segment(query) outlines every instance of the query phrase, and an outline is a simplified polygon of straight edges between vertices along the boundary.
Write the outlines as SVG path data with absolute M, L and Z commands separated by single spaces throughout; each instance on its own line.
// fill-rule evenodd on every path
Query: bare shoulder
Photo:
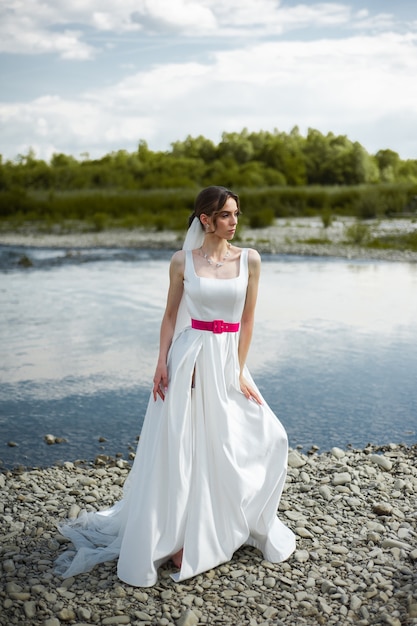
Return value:
M 232 253 L 237 254 L 235 255 L 240 255 L 243 249 L 246 249 L 248 253 L 248 258 L 249 264 L 260 264 L 261 260 L 260 254 L 259 253 L 256 249 L 248 248 L 243 248 L 233 245 L 231 247 Z
M 261 262 L 261 258 L 259 253 L 256 249 L 248 248 L 248 262 L 249 270 L 252 272 L 260 272 Z
M 183 264 L 185 260 L 185 250 L 179 250 L 175 252 L 174 252 L 171 258 L 171 264 L 175 265 L 179 264 Z
M 170 266 L 171 270 L 172 271 L 176 273 L 182 273 L 184 272 L 185 262 L 185 252 L 184 250 L 180 250 L 175 252 L 171 258 Z

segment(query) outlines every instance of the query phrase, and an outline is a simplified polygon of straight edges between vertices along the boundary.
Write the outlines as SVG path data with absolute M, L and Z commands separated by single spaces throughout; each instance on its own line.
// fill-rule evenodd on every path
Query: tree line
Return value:
M 336 214 L 355 215 L 363 219 L 417 210 L 417 160 L 402 160 L 395 151 L 384 149 L 371 156 L 359 143 L 331 133 L 325 134 L 310 128 L 304 138 L 296 127 L 289 133 L 274 131 L 224 133 L 217 144 L 203 136 L 191 137 L 173 143 L 168 151 L 151 151 L 145 141 L 140 141 L 135 151 L 119 150 L 93 160 L 85 153 L 78 158 L 60 153 L 54 154 L 49 162 L 37 158 L 33 150 L 12 160 L 0 160 L 0 219 L 16 224 L 28 221 L 40 221 L 48 227 L 60 223 L 79 220 L 98 230 L 110 226 L 164 228 L 183 228 L 197 190 L 202 187 L 214 184 L 230 187 L 239 193 L 244 209 L 244 220 L 253 227 L 269 226 L 276 217 L 299 215 Z
M 16 187 L 39 190 L 123 189 L 156 189 L 200 187 L 216 184 L 237 188 L 253 188 L 277 186 L 336 185 L 354 185 L 384 183 L 417 182 L 417 160 L 402 160 L 396 152 L 388 149 L 379 150 L 375 155 L 370 155 L 360 143 L 350 141 L 347 136 L 325 134 L 310 128 L 304 138 L 296 126 L 288 133 L 276 131 L 249 132 L 246 128 L 239 132 L 223 133 L 221 141 L 216 144 L 203 136 L 191 137 L 172 143 L 169 151 L 151 151 L 145 141 L 140 141 L 136 151 L 119 150 L 93 160 L 85 152 L 79 159 L 62 153 L 53 155 L 49 162 L 37 158 L 33 150 L 14 159 L 0 162 L 0 191 Z

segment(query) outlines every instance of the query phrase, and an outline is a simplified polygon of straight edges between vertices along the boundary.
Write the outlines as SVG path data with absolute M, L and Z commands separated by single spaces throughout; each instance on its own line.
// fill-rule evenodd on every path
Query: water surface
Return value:
M 170 252 L 127 250 L 81 250 L 70 253 L 65 250 L 22 249 L 2 246 L 0 250 L 1 359 L 0 364 L 0 457 L 4 465 L 46 465 L 59 460 L 93 459 L 97 453 L 122 453 L 125 458 L 134 447 L 147 405 L 158 348 L 159 327 L 165 303 Z M 415 443 L 417 392 L 415 382 L 417 371 L 417 267 L 411 264 L 264 255 L 256 325 L 248 363 L 261 391 L 286 427 L 292 447 L 318 445 L 323 451 L 335 445 L 361 447 L 370 442 L 381 445 L 392 442 Z M 42 439 L 47 432 L 67 439 L 66 443 L 48 447 Z M 34 264 L 26 269 L 17 264 L 25 253 Z M 9 441 L 18 442 L 18 447 L 7 447 Z

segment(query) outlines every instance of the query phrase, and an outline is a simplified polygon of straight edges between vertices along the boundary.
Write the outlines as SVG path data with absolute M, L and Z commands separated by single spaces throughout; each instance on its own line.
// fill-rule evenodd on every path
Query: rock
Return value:
M 289 452 L 288 457 L 288 465 L 289 467 L 298 469 L 306 464 L 306 460 L 296 451 L 295 452 L 294 450 Z
M 339 485 L 344 485 L 351 482 L 352 478 L 350 474 L 347 472 L 342 472 L 340 473 L 335 473 L 332 480 L 332 484 L 336 486 Z
M 36 615 L 36 602 L 34 601 L 26 601 L 23 606 L 25 615 L 27 619 L 33 619 Z
M 81 508 L 78 504 L 74 503 L 75 504 L 72 504 L 69 510 L 68 517 L 70 519 L 76 519 L 78 516 L 81 510 Z
M 409 528 L 399 528 L 398 531 L 398 538 L 401 540 L 410 538 L 410 535 L 412 531 L 411 532 Z
M 362 601 L 360 597 L 356 595 L 352 595 L 351 597 L 350 604 L 350 609 L 355 612 L 357 612 L 361 606 L 362 605 Z
M 143 611 L 136 611 L 135 613 L 135 617 L 140 620 L 143 621 L 148 621 L 152 620 L 152 617 L 147 613 Z
M 87 608 L 83 607 L 78 607 L 76 610 L 77 616 L 78 618 L 87 622 L 91 619 L 91 610 Z
M 15 570 L 16 569 L 14 561 L 11 559 L 7 559 L 3 561 L 3 570 L 7 573 L 13 573 Z
M 0 601 L 0 623 L 5 625 L 64 626 L 136 624 L 140 626 L 175 626 L 179 623 L 209 625 L 244 624 L 249 626 L 303 624 L 310 626 L 357 624 L 362 626 L 407 623 L 417 618 L 417 588 L 413 569 L 417 561 L 416 534 L 417 516 L 412 502 L 417 486 L 417 447 L 389 447 L 386 457 L 396 467 L 392 475 L 370 459 L 371 449 L 361 450 L 347 449 L 341 459 L 329 452 L 307 456 L 297 452 L 293 459 L 303 463 L 298 467 L 290 467 L 278 514 L 297 535 L 297 549 L 288 561 L 272 565 L 256 550 L 243 545 L 231 561 L 179 584 L 172 583 L 170 564 L 161 566 L 157 585 L 147 590 L 126 585 L 118 580 L 114 562 L 100 565 L 87 574 L 59 581 L 53 573 L 53 560 L 60 546 L 64 548 L 68 541 L 57 533 L 55 524 L 70 512 L 76 519 L 83 505 L 89 510 L 111 504 L 120 498 L 128 471 L 109 457 L 105 464 L 97 466 L 69 462 L 58 467 L 0 472 L 0 528 L 2 557 L 3 595 Z M 334 477 L 348 473 L 348 482 L 333 484 Z M 92 506 L 86 505 L 85 496 L 92 496 Z
M 142 603 L 145 604 L 147 603 L 149 596 L 146 592 L 139 591 L 135 591 L 133 595 L 134 595 L 134 597 L 137 601 Z
M 376 522 L 369 520 L 366 521 L 366 526 L 370 531 L 374 531 L 380 533 L 386 532 L 385 531 L 385 526 L 379 522 Z
M 336 554 L 348 554 L 349 551 L 347 547 L 342 545 L 334 545 L 330 546 L 331 553 L 332 552 Z
M 26 592 L 19 592 L 15 593 L 11 593 L 10 596 L 13 600 L 15 600 L 23 602 L 30 600 L 31 596 L 30 593 Z
M 304 527 L 297 527 L 295 530 L 296 534 L 303 538 L 312 539 L 314 536 L 309 530 Z
M 319 493 L 325 500 L 330 501 L 332 498 L 332 492 L 330 488 L 326 485 L 323 485 L 319 487 Z
M 176 622 L 177 626 L 195 626 L 197 625 L 199 621 L 197 615 L 190 609 L 188 609 L 182 613 L 180 617 Z
M 8 582 L 6 585 L 6 592 L 9 594 L 14 593 L 18 593 L 22 591 L 23 589 L 21 586 L 16 583 L 12 581 L 13 582 Z M 3 562 L 3 566 L 4 568 L 4 564 Z
M 382 541 L 382 547 L 385 548 L 396 548 L 408 550 L 410 549 L 410 545 L 406 543 L 399 540 L 398 540 L 387 538 Z
M 345 456 L 345 452 L 341 448 L 335 447 L 334 447 L 331 449 L 331 453 L 335 458 L 340 459 L 344 457 Z
M 172 591 L 170 590 L 166 590 L 161 592 L 160 596 L 163 601 L 167 601 L 171 599 L 172 595 Z
M 372 508 L 373 512 L 381 516 L 386 516 L 391 515 L 393 508 L 389 503 L 384 502 L 381 502 L 374 504 Z
M 382 455 L 375 454 L 371 454 L 373 455 L 370 455 L 369 460 L 377 465 L 381 468 L 386 471 L 390 471 L 392 468 L 392 462 L 386 457 Z
M 401 621 L 397 618 L 386 613 L 382 613 L 381 616 L 381 622 L 382 624 L 386 624 L 388 626 L 401 626 Z
M 321 612 L 324 613 L 328 614 L 326 615 L 331 615 L 332 611 L 332 609 L 330 605 L 322 598 L 319 597 L 318 600 Z
M 60 620 L 66 622 L 72 621 L 76 619 L 76 617 L 75 613 L 73 609 L 64 607 L 64 608 L 59 611 L 57 615 L 59 619 Z
M 95 485 L 98 483 L 97 482 L 93 477 L 89 476 L 81 476 L 79 479 L 79 483 L 84 486 L 90 486 Z
M 309 560 L 309 552 L 306 550 L 296 550 L 294 554 L 294 557 L 297 562 L 302 563 L 303 563 Z
M 52 445 L 56 443 L 56 438 L 55 436 L 51 434 L 48 434 L 44 436 L 44 438 L 45 442 L 49 445 Z

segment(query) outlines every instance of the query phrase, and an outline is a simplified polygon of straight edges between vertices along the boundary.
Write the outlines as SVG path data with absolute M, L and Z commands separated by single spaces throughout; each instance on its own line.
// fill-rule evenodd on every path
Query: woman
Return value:
M 239 200 L 237 195 L 223 187 L 212 186 L 202 190 L 197 197 L 184 248 L 173 255 L 170 266 L 170 285 L 160 333 L 160 350 L 151 394 L 134 464 L 125 485 L 123 499 L 109 510 L 85 514 L 60 529 L 73 542 L 76 550 L 59 556 L 57 569 L 64 577 L 87 571 L 97 563 L 118 557 L 118 577 L 130 585 L 144 587 L 156 584 L 158 568 L 170 559 L 178 569 L 172 576 L 175 581 L 187 579 L 229 560 L 240 546 L 248 544 L 261 550 L 265 559 L 275 563 L 285 560 L 295 549 L 295 535 L 277 518 L 276 513 L 286 476 L 287 436 L 283 427 L 261 396 L 245 364 L 251 341 L 260 270 L 260 256 L 255 250 L 239 248 L 231 244 L 239 218 Z

